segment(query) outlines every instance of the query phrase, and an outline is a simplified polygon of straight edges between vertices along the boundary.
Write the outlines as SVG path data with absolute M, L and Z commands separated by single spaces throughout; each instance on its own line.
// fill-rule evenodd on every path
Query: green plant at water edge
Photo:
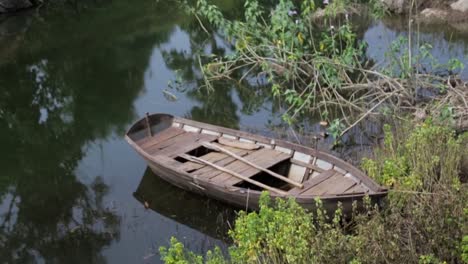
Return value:
M 161 247 L 160 249 L 161 259 L 167 264 L 180 264 L 203 263 L 203 258 L 189 251 L 185 250 L 184 245 L 177 240 L 177 239 L 173 237 L 170 242 L 170 248 Z
M 221 30 L 228 41 L 232 42 L 235 47 L 235 52 L 223 58 L 217 58 L 204 66 L 204 73 L 209 77 L 207 81 L 228 78 L 236 72 L 241 72 L 241 77 L 239 81 L 259 75 L 264 75 L 272 85 L 272 93 L 288 106 L 284 119 L 289 122 L 302 113 L 314 109 L 320 112 L 332 112 L 328 109 L 336 107 L 343 95 L 339 90 L 343 85 L 343 79 L 349 80 L 353 70 L 345 67 L 358 68 L 364 53 L 364 46 L 359 44 L 350 24 L 346 22 L 329 25 L 327 29 L 313 23 L 312 16 L 315 10 L 315 2 L 310 0 L 302 1 L 298 7 L 291 0 L 281 0 L 273 11 L 268 13 L 254 0 L 245 1 L 245 9 L 244 20 L 236 20 L 232 21 L 225 19 L 216 6 L 210 5 L 204 0 L 198 0 L 196 8 L 189 10 L 198 17 L 206 18 L 208 22 Z M 333 17 L 347 5 L 349 1 L 336 0 L 327 9 L 326 15 Z M 290 15 L 296 8 L 301 10 L 299 15 Z M 347 107 L 343 107 L 340 111 L 344 112 Z
M 448 91 L 446 97 L 460 97 L 459 87 L 448 87 L 446 75 L 463 68 L 462 64 L 455 59 L 446 64 L 439 64 L 432 56 L 431 46 L 426 44 L 413 51 L 407 39 L 401 38 L 392 45 L 388 55 L 389 61 L 385 68 L 371 69 L 365 57 L 366 44 L 358 40 L 352 25 L 346 15 L 347 9 L 354 2 L 347 0 L 335 0 L 324 10 L 324 16 L 317 21 L 315 1 L 309 0 L 298 1 L 282 0 L 271 10 L 266 10 L 255 0 L 246 0 L 243 19 L 233 20 L 226 19 L 218 8 L 204 0 L 198 0 L 195 7 L 189 7 L 188 11 L 197 17 L 204 28 L 207 23 L 215 27 L 234 48 L 232 53 L 223 57 L 209 56 L 209 63 L 202 65 L 206 86 L 212 88 L 211 83 L 222 79 L 231 79 L 239 82 L 250 81 L 260 78 L 269 82 L 272 94 L 285 109 L 283 119 L 291 124 L 298 117 L 312 111 L 332 119 L 338 118 L 345 127 L 336 137 L 337 139 L 367 117 L 379 112 L 380 108 L 396 112 L 405 107 L 414 109 L 418 96 L 417 91 L 422 88 L 432 90 Z M 383 10 L 380 0 L 370 0 L 366 4 L 377 10 Z M 434 99 L 442 101 L 445 99 L 441 96 Z M 438 70 L 445 69 L 445 74 Z M 426 70 L 428 64 L 431 71 Z M 444 100 L 456 102 L 458 100 Z
M 437 258 L 432 255 L 421 255 L 419 259 L 419 264 L 447 264 L 447 262 L 445 261 L 441 261 Z
M 341 122 L 339 119 L 334 119 L 331 123 L 328 129 L 328 132 L 329 130 L 331 136 L 332 136 L 336 139 L 338 139 L 341 134 L 346 127 Z
M 267 193 L 263 193 L 260 200 L 260 211 L 248 213 L 244 212 L 239 213 L 235 226 L 230 232 L 233 244 L 229 251 L 229 258 L 224 258 L 218 249 L 204 257 L 188 254 L 179 242 L 173 240 L 170 249 L 164 249 L 163 260 L 167 263 L 192 263 L 186 259 L 198 261 L 194 263 L 296 263 L 300 264 L 319 263 L 425 263 L 468 263 L 468 186 L 459 179 L 460 157 L 467 157 L 468 134 L 456 136 L 450 129 L 427 122 L 410 130 L 407 125 L 396 128 L 385 127 L 385 138 L 383 146 L 377 151 L 373 160 L 367 159 L 364 163 L 364 167 L 370 175 L 381 183 L 393 186 L 387 201 L 381 210 L 374 206 L 367 197 L 363 200 L 361 212 L 354 210 L 352 217 L 345 220 L 339 208 L 330 218 L 323 208 L 320 200 L 316 200 L 317 209 L 312 212 L 307 212 L 292 199 L 271 201 Z
M 272 207 L 267 193 L 261 196 L 260 205 L 260 211 L 251 213 L 241 212 L 235 224 L 236 228 L 229 233 L 237 245 L 231 249 L 231 254 L 233 258 L 237 263 L 254 263 L 260 260 L 265 261 L 275 255 L 275 263 L 279 261 L 281 256 L 287 262 L 292 263 L 305 262 L 309 250 L 307 242 L 312 231 L 313 226 L 310 218 L 298 204 L 291 199 L 287 201 L 279 201 L 276 208 Z M 293 248 L 289 245 L 295 245 Z
M 463 238 L 461 245 L 461 249 L 462 253 L 461 258 L 463 262 L 464 263 L 468 263 L 468 235 L 465 235 Z M 468 213 L 468 212 L 466 212 L 464 213 Z
M 428 119 L 425 123 L 416 126 L 413 131 L 408 137 L 395 140 L 393 134 L 388 125 L 384 127 L 385 135 L 384 144 L 383 148 L 379 149 L 376 154 L 374 159 L 364 159 L 362 165 L 369 175 L 381 183 L 388 186 L 398 186 L 399 189 L 415 190 L 425 192 L 431 192 L 440 185 L 452 185 L 452 187 L 457 189 L 460 185 L 459 174 L 461 158 L 466 152 L 466 146 L 464 142 L 464 136 L 456 137 L 453 130 L 447 127 L 431 124 L 434 122 Z
M 207 251 L 205 259 L 201 256 L 189 251 L 185 249 L 184 245 L 176 239 L 177 238 L 172 237 L 170 243 L 170 248 L 162 247 L 160 249 L 161 259 L 167 264 L 200 264 L 204 263 L 209 264 L 227 264 L 228 262 L 224 257 L 220 249 L 217 247 L 212 251 Z
M 446 63 L 441 63 L 432 55 L 433 46 L 429 43 L 423 43 L 415 49 L 409 45 L 409 38 L 405 36 L 400 36 L 390 44 L 390 49 L 385 54 L 387 64 L 382 68 L 382 72 L 396 78 L 409 78 L 418 73 L 431 74 L 436 80 L 439 74 L 459 74 L 464 68 L 463 62 L 456 58 L 452 58 Z

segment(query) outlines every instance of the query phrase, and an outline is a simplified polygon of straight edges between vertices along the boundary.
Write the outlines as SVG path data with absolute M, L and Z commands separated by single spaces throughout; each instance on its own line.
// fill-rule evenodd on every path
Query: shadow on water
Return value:
M 147 60 L 155 43 L 165 42 L 170 34 L 170 27 L 157 21 L 166 18 L 141 14 L 142 10 L 150 11 L 155 7 L 150 3 L 135 6 L 124 1 L 114 1 L 112 10 L 93 9 L 88 12 L 84 21 L 78 16 L 67 17 L 63 14 L 51 12 L 44 20 L 25 17 L 27 29 L 2 37 L 0 46 L 10 48 L 1 52 L 6 54 L 0 64 L 0 165 L 2 169 L 0 180 L 0 259 L 6 263 L 29 262 L 82 263 L 106 262 L 101 250 L 120 238 L 121 219 L 104 200 L 110 189 L 102 177 L 97 176 L 88 183 L 84 183 L 76 170 L 88 151 L 83 147 L 98 139 L 106 138 L 113 133 L 122 134 L 129 122 L 136 118 L 133 105 L 143 86 L 142 76 L 147 66 Z M 13 37 L 17 42 L 5 45 Z M 124 24 L 128 17 L 134 18 Z M 153 27 L 138 27 L 147 24 Z
M 210 199 L 188 192 L 182 190 L 166 182 L 153 173 L 149 168 L 147 168 L 137 189 L 133 195 L 140 203 L 145 204 L 157 213 L 171 219 L 180 224 L 187 226 L 218 240 L 229 242 L 228 234 L 229 226 L 233 226 L 235 215 L 235 209 L 229 207 L 217 201 Z

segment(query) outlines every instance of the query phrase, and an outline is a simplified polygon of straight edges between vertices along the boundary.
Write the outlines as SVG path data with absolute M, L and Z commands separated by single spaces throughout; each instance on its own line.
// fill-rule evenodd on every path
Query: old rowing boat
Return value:
M 299 204 L 308 209 L 314 209 L 316 205 L 315 198 L 319 197 L 325 209 L 331 211 L 336 209 L 338 202 L 342 204 L 344 214 L 351 213 L 353 201 L 359 204 L 366 195 L 374 202 L 378 202 L 387 194 L 387 190 L 376 183 L 362 172 L 350 164 L 334 156 L 314 149 L 284 141 L 261 136 L 164 114 L 147 115 L 135 123 L 126 134 L 126 140 L 147 162 L 152 171 L 161 178 L 183 189 L 197 193 L 243 208 L 257 209 L 259 197 L 263 190 L 268 190 L 273 197 L 294 197 Z

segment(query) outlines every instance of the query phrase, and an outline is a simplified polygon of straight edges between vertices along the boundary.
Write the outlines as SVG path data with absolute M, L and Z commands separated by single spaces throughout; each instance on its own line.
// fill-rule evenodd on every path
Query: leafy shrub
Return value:
M 219 248 L 215 248 L 214 251 L 207 251 L 205 261 L 202 256 L 197 255 L 185 249 L 184 245 L 176 239 L 177 238 L 172 237 L 170 243 L 170 248 L 162 247 L 160 249 L 161 259 L 167 264 L 200 264 L 204 263 L 209 264 L 227 264 L 228 262 Z
M 243 76 L 238 81 L 262 75 L 271 85 L 272 94 L 289 108 L 283 116 L 285 121 L 292 122 L 298 116 L 312 110 L 316 110 L 324 117 L 336 112 L 339 106 L 341 115 L 344 111 L 353 112 L 367 106 L 356 97 L 347 100 L 352 84 L 351 78 L 365 74 L 361 68 L 365 54 L 365 45 L 357 40 L 357 36 L 347 18 L 339 22 L 338 13 L 342 13 L 354 1 L 346 0 L 334 0 L 325 10 L 326 26 L 315 22 L 313 18 L 316 8 L 314 0 L 295 1 L 291 0 L 280 0 L 272 10 L 264 10 L 257 0 L 246 0 L 243 19 L 233 20 L 226 19 L 218 8 L 204 0 L 198 0 L 195 8 L 188 8 L 190 13 L 203 19 L 220 31 L 228 42 L 232 43 L 235 48 L 232 54 L 219 58 L 211 58 L 211 62 L 202 67 L 207 87 L 211 87 L 211 81 L 227 78 L 238 75 Z M 348 106 L 349 101 L 353 101 L 354 107 Z M 346 119 L 348 126 L 351 120 Z
M 466 145 L 463 141 L 464 136 L 456 137 L 453 130 L 447 127 L 433 124 L 432 120 L 427 120 L 426 122 L 418 126 L 410 133 L 407 132 L 408 128 L 400 128 L 399 133 L 404 135 L 399 140 L 395 140 L 390 128 L 387 124 L 384 128 L 385 135 L 384 146 L 376 152 L 374 159 L 363 159 L 362 166 L 367 172 L 369 176 L 375 179 L 382 184 L 391 187 L 396 187 L 400 190 L 408 190 L 426 192 L 432 192 L 436 188 L 450 185 L 455 189 L 460 189 L 460 181 L 459 177 L 460 173 L 461 158 L 466 154 Z
M 229 231 L 234 243 L 230 249 L 228 261 L 223 257 L 219 250 L 206 254 L 205 263 L 379 263 L 468 263 L 468 187 L 459 181 L 460 157 L 467 154 L 466 135 L 457 137 L 450 129 L 427 122 L 410 131 L 400 126 L 399 133 L 391 131 L 390 127 L 386 127 L 384 145 L 376 152 L 374 160 L 368 159 L 364 161 L 364 168 L 379 182 L 393 186 L 385 208 L 381 211 L 373 206 L 366 200 L 366 213 L 354 215 L 349 223 L 342 218 L 340 209 L 336 211 L 330 220 L 317 199 L 317 212 L 307 212 L 292 199 L 271 202 L 266 192 L 261 196 L 259 212 L 240 212 L 233 230 Z M 203 257 L 185 252 L 182 244 L 172 239 L 170 249 L 163 249 L 163 260 L 167 263 L 203 263 Z

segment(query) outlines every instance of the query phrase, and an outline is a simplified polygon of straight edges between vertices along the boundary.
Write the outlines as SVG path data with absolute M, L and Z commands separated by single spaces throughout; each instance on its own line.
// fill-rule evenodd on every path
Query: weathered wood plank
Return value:
M 282 175 L 279 174 L 250 161 L 242 157 L 241 157 L 234 153 L 222 147 L 217 146 L 207 143 L 202 145 L 206 146 L 205 147 L 213 149 L 218 150 L 248 165 L 254 169 L 256 169 L 260 171 L 263 171 L 274 177 L 284 181 L 285 182 L 289 183 L 297 187 L 301 188 L 304 186 L 300 183 L 298 183 L 291 180 Z
M 205 167 L 201 169 L 192 173 L 195 175 L 196 175 L 201 178 L 210 179 L 222 173 L 222 172 L 211 167 Z M 217 162 L 214 163 L 217 164 L 217 165 L 225 167 L 233 162 L 235 162 L 235 159 L 231 157 L 227 157 Z
M 206 166 L 206 165 L 198 163 L 192 161 L 188 161 L 184 163 L 178 168 L 186 172 L 188 172 L 193 171 Z
M 141 144 L 138 145 L 144 149 L 146 149 L 152 146 L 160 143 L 169 139 L 185 133 L 185 131 L 179 128 L 171 127 L 170 127 L 166 129 L 157 134 L 152 137 L 147 137 L 148 140 L 147 140 Z
M 333 175 L 337 172 L 333 170 L 329 170 L 322 173 L 316 177 L 305 182 L 304 183 L 304 188 L 302 189 L 298 188 L 294 188 L 289 191 L 290 194 L 293 195 L 298 195 L 303 193 L 317 185 L 333 176 Z
M 291 155 L 283 153 L 278 151 L 272 150 L 268 150 L 268 152 L 272 153 L 271 155 L 262 155 L 253 161 L 252 162 L 259 165 L 260 167 L 264 167 L 268 168 L 281 162 L 291 157 Z M 251 177 L 260 172 L 261 170 L 258 169 L 253 167 L 249 167 L 246 171 L 242 172 L 244 174 L 248 176 L 249 177 Z M 234 185 L 240 182 L 238 179 L 235 179 L 231 178 L 230 180 L 225 183 L 229 185 Z M 297 187 L 302 188 L 302 184 L 300 184 L 301 185 Z M 273 153 L 271 152 L 275 152 L 277 153 Z
M 233 163 L 229 164 L 233 166 L 229 166 L 231 170 L 233 170 L 243 175 L 245 174 L 243 172 L 249 169 L 249 167 L 248 165 L 237 160 L 236 160 L 233 158 L 235 160 Z M 218 183 L 222 183 L 227 186 L 226 181 L 232 178 L 232 175 L 225 173 L 224 173 L 221 171 L 220 173 L 210 179 L 210 181 Z M 239 179 L 235 178 L 234 179 L 236 179 L 233 181 L 237 181 Z M 231 186 L 232 184 L 228 185 Z
M 262 149 L 255 152 L 256 155 L 246 155 L 245 159 L 260 166 L 261 167 L 268 168 L 285 160 L 290 158 L 292 156 L 278 151 L 267 149 Z M 233 177 L 228 175 L 220 175 L 215 178 L 210 179 L 216 182 L 220 182 L 227 186 L 232 186 L 242 181 Z M 247 177 L 251 177 L 255 175 L 261 171 L 256 168 L 249 166 L 245 170 L 245 166 L 239 168 L 236 172 L 238 172 L 243 175 Z M 241 161 L 235 161 L 241 163 Z
M 201 177 L 209 179 L 211 177 L 220 173 L 219 170 L 217 170 L 212 167 L 208 166 L 204 166 L 204 167 L 192 172 L 192 174 L 197 175 Z M 233 158 L 228 156 L 228 155 L 217 152 L 213 152 L 220 154 L 222 158 L 215 160 L 208 160 L 216 164 L 222 166 L 224 166 L 236 160 Z M 233 148 L 228 148 L 234 153 L 235 153 L 240 156 L 244 156 L 250 153 L 250 151 L 241 149 Z
M 191 161 L 187 161 L 180 166 L 180 169 L 186 171 L 193 171 L 207 166 L 204 164 L 196 163 Z M 211 152 L 207 154 L 200 157 L 201 158 L 207 161 L 213 162 L 217 162 L 216 161 L 224 158 L 228 156 L 226 155 L 221 153 L 215 152 Z M 183 158 L 187 158 L 186 159 L 188 158 L 184 157 L 185 154 L 181 155 L 179 155 Z
M 196 148 L 200 147 L 202 142 L 210 142 L 216 140 L 217 136 L 187 132 L 160 143 L 151 147 L 147 152 L 152 155 L 162 155 L 173 156 L 180 153 L 184 153 Z
M 233 147 L 242 149 L 251 150 L 259 149 L 262 146 L 257 145 L 253 143 L 246 142 L 242 142 L 238 140 L 234 140 L 225 138 L 224 137 L 220 137 L 218 140 L 219 143 L 225 146 Z
M 173 145 L 178 144 L 183 141 L 194 140 L 197 134 L 185 132 L 183 133 L 171 138 L 153 145 L 145 149 L 150 155 L 154 155 L 157 152 L 169 146 Z
M 265 137 L 258 135 L 238 130 L 235 130 L 227 128 L 199 122 L 188 119 L 178 118 L 177 117 L 176 121 L 182 123 L 191 125 L 218 132 L 225 134 L 235 135 L 236 137 L 240 137 L 249 139 L 254 140 L 261 143 L 270 144 L 271 140 L 270 138 Z
M 363 186 L 361 185 L 363 184 L 355 184 L 357 185 L 353 186 L 344 192 L 344 194 L 363 193 L 368 192 L 369 190 Z
M 196 149 L 203 146 L 204 143 L 210 142 L 215 140 L 219 137 L 216 136 L 203 134 L 196 134 L 195 140 L 194 141 L 188 140 L 168 147 L 164 149 L 159 152 L 161 155 L 166 155 L 170 157 L 174 157 L 180 154 L 187 153 Z
M 333 176 L 317 185 L 309 189 L 300 194 L 303 195 L 322 195 L 326 194 L 329 189 L 334 187 L 336 185 L 340 185 L 342 182 L 343 178 L 342 174 L 335 173 Z
M 234 158 L 230 157 L 230 158 L 232 162 L 226 166 L 230 169 L 240 173 L 249 168 L 246 164 Z M 223 174 L 223 173 L 219 171 L 216 171 L 210 175 L 209 176 L 210 179 L 215 181 L 217 182 L 221 182 L 232 176 L 227 174 Z M 261 156 L 265 153 L 262 148 L 261 150 L 254 151 L 245 156 L 248 160 L 255 162 L 255 160 Z M 214 180 L 215 177 L 219 177 L 215 179 Z
M 228 146 L 224 146 L 218 143 L 214 142 L 213 142 L 210 144 L 217 146 L 221 146 L 230 151 L 236 153 L 247 153 L 247 152 L 251 153 L 255 151 L 256 150 L 250 150 L 244 149 L 233 147 Z
M 303 162 L 295 159 L 291 159 L 291 163 L 301 166 L 306 167 L 313 170 L 314 171 L 316 171 L 320 173 L 324 172 L 325 170 L 322 169 L 317 166 L 316 166 L 312 164 Z
M 180 167 L 180 166 L 182 163 L 171 158 L 164 156 L 155 156 L 155 160 L 156 159 L 160 162 L 166 164 L 168 166 L 176 168 Z
M 339 177 L 339 183 L 332 186 L 328 187 L 325 193 L 323 194 L 341 194 L 348 189 L 356 184 L 357 183 L 353 180 L 344 176 L 343 174 L 339 173 L 340 174 L 336 174 L 335 177 Z
M 251 179 L 235 172 L 227 169 L 225 168 L 203 160 L 196 157 L 192 157 L 194 160 L 202 162 L 217 169 L 226 172 L 224 173 L 228 173 L 234 177 L 236 177 L 243 181 L 246 181 L 251 183 L 262 188 L 276 193 L 284 196 L 288 194 L 287 193 L 283 191 Z
M 288 178 L 296 182 L 302 183 L 306 175 L 307 170 L 309 170 L 308 168 L 295 164 L 291 164 L 290 167 L 288 174 Z
M 218 165 L 225 166 L 225 167 L 229 166 L 228 168 L 237 172 L 238 172 L 242 165 L 243 169 L 247 169 L 246 165 L 232 157 L 226 157 L 228 158 L 222 160 L 222 165 L 220 164 Z M 200 176 L 209 179 L 213 178 L 222 173 L 222 172 L 211 167 L 209 172 L 205 171 L 201 171 L 195 173 Z M 257 151 L 246 151 L 246 153 L 237 153 L 240 154 L 244 154 L 243 156 L 247 155 L 250 159 L 254 158 L 258 155 L 261 155 L 261 153 L 258 153 L 258 149 Z

